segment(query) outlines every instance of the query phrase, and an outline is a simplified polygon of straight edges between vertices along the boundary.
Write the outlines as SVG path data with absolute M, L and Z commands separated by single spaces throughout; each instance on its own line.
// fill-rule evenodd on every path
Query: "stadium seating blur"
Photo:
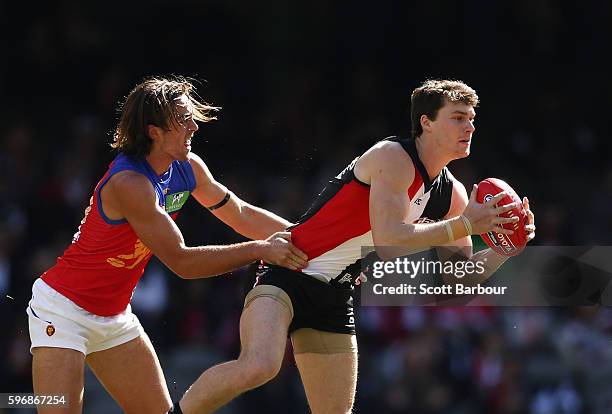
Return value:
M 492 2 L 486 0 L 410 2 L 282 2 L 156 1 L 95 3 L 68 1 L 39 3 L 0 2 L 1 63 L 0 70 L 0 312 L 2 316 L 0 392 L 32 392 L 26 307 L 33 281 L 61 255 L 77 228 L 94 186 L 113 157 L 110 147 L 118 102 L 146 75 L 175 73 L 203 80 L 197 91 L 205 100 L 223 107 L 216 122 L 201 126 L 191 148 L 205 159 L 215 177 L 244 199 L 296 221 L 324 183 L 376 140 L 392 135 L 410 135 L 409 92 L 427 77 L 460 78 L 476 89 L 481 99 L 470 159 L 453 162 L 450 170 L 467 186 L 491 175 L 506 179 L 520 195 L 528 195 L 537 220 L 537 245 L 607 245 L 612 239 L 612 173 L 609 110 L 612 92 L 605 46 L 610 37 L 611 5 L 607 2 L 532 1 Z M 603 307 L 527 308 L 360 307 L 359 315 L 360 372 L 355 413 L 481 414 L 602 414 L 612 412 L 612 346 L 612 309 Z M 181 280 L 153 259 L 135 293 L 133 306 L 158 351 L 173 399 L 177 399 L 205 368 L 237 356 L 244 269 L 223 277 L 194 281 Z M 232 402 L 222 413 L 307 413 L 307 404 L 289 351 L 278 379 Z M 177 221 L 189 245 L 233 242 L 244 240 L 191 200 Z M 121 411 L 88 371 L 84 413 L 113 414 Z

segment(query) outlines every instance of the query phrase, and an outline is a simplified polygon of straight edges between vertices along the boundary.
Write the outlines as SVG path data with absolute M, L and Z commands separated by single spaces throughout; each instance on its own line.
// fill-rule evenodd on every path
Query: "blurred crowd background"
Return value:
M 172 74 L 191 76 L 201 81 L 198 91 L 205 100 L 223 108 L 217 122 L 201 126 L 192 147 L 206 161 L 216 178 L 244 199 L 296 221 L 328 179 L 376 141 L 390 135 L 410 135 L 409 100 L 411 90 L 427 78 L 457 78 L 476 88 L 481 99 L 470 158 L 451 163 L 451 171 L 468 187 L 486 177 L 505 178 L 520 195 L 528 195 L 536 215 L 538 245 L 608 245 L 612 238 L 612 182 L 610 100 L 612 89 L 609 59 L 612 3 L 605 1 L 518 0 L 506 2 L 485 0 L 408 2 L 404 1 L 283 2 L 196 1 L 100 2 L 52 1 L 37 3 L 0 1 L 0 316 L 0 392 L 31 392 L 29 340 L 25 310 L 33 281 L 63 252 L 77 228 L 94 187 L 114 156 L 108 144 L 117 118 L 116 105 L 145 75 Z M 612 311 L 607 308 L 380 308 L 359 308 L 360 374 L 355 413 L 476 414 L 580 414 L 612 412 Z M 182 281 L 153 259 L 134 295 L 133 306 L 158 351 L 173 398 L 177 399 L 200 373 L 214 363 L 238 356 L 243 269 L 223 277 L 197 281 Z M 289 351 L 280 375 L 271 383 L 236 400 L 222 413 L 307 413 L 307 404 Z M 177 221 L 189 245 L 227 243 L 243 240 L 191 200 Z M 88 371 L 84 413 L 121 412 Z

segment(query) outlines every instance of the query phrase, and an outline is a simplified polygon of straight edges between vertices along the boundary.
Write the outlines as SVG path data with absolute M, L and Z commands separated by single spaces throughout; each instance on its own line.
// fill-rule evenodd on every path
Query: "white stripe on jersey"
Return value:
M 360 236 L 355 237 L 346 241 L 335 248 L 319 256 L 309 262 L 307 267 L 302 270 L 302 272 L 323 281 L 328 282 L 337 276 L 348 266 L 354 263 L 362 257 L 361 248 L 367 246 L 373 246 L 372 231 L 368 232 Z

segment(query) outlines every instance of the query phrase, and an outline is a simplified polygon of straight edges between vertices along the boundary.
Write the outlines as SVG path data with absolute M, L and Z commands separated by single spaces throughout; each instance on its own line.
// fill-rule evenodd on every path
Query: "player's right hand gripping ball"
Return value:
M 497 194 L 505 190 L 508 194 L 498 202 L 498 206 L 502 206 L 514 202 L 518 202 L 520 206 L 500 215 L 500 217 L 509 217 L 518 216 L 520 221 L 513 223 L 509 223 L 503 224 L 504 229 L 513 229 L 514 233 L 510 235 L 501 234 L 493 231 L 480 235 L 488 246 L 499 254 L 507 256 L 514 256 L 520 253 L 526 245 L 527 241 L 527 233 L 524 228 L 527 223 L 527 215 L 525 210 L 518 195 L 505 181 L 494 178 L 488 178 L 483 180 L 478 184 L 477 199 L 478 203 L 484 203 Z

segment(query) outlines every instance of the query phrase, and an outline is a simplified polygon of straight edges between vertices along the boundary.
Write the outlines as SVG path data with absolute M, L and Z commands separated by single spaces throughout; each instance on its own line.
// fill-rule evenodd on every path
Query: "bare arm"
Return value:
M 290 268 L 297 268 L 303 264 L 294 246 L 275 237 L 262 241 L 254 241 L 222 246 L 208 246 L 190 247 L 186 246 L 182 234 L 172 219 L 158 204 L 153 188 L 147 179 L 140 174 L 131 171 L 117 174 L 107 183 L 104 196 L 118 216 L 125 218 L 143 243 L 163 262 L 178 275 L 184 278 L 196 278 L 213 276 L 231 271 L 258 259 L 263 259 L 271 263 L 283 265 Z
M 399 246 L 411 248 L 425 248 L 445 245 L 450 241 L 463 240 L 466 244 L 467 229 L 459 215 L 435 223 L 419 224 L 412 223 L 407 220 L 410 207 L 410 202 L 407 192 L 415 177 L 414 166 L 410 157 L 402 148 L 400 144 L 389 142 L 380 142 L 363 155 L 357 163 L 355 174 L 360 180 L 370 184 L 370 219 L 374 243 L 380 256 L 388 256 L 379 250 L 381 246 Z M 513 219 L 500 218 L 496 216 L 513 208 L 514 204 L 498 207 L 494 206 L 505 194 L 501 193 L 493 197 L 489 202 L 482 204 L 476 202 L 474 193 L 467 204 L 468 209 L 464 204 L 465 216 L 469 216 L 474 232 L 482 233 L 493 230 L 507 234 L 512 231 L 500 228 L 501 223 L 508 222 Z M 453 239 L 449 240 L 447 225 L 450 226 Z
M 195 154 L 190 153 L 190 162 L 193 168 L 197 184 L 192 194 L 199 203 L 205 207 L 211 207 L 223 200 L 227 193 L 231 194 L 229 200 L 221 207 L 212 211 L 214 215 L 232 228 L 236 232 L 250 239 L 264 239 L 276 232 L 283 231 L 293 224 L 273 213 L 245 202 L 231 192 L 223 185 L 215 180 L 208 168 L 201 158 Z
M 407 221 L 410 205 L 408 190 L 415 177 L 414 167 L 412 161 L 399 144 L 384 142 L 376 145 L 359 160 L 356 169 L 356 175 L 363 181 L 370 184 L 370 219 L 374 243 L 377 246 L 399 246 L 411 248 L 423 248 L 442 245 L 449 241 L 448 234 L 445 226 L 447 221 L 452 226 L 454 235 L 458 237 L 465 237 L 467 233 L 461 219 L 457 217 L 441 222 L 426 224 L 415 224 Z

